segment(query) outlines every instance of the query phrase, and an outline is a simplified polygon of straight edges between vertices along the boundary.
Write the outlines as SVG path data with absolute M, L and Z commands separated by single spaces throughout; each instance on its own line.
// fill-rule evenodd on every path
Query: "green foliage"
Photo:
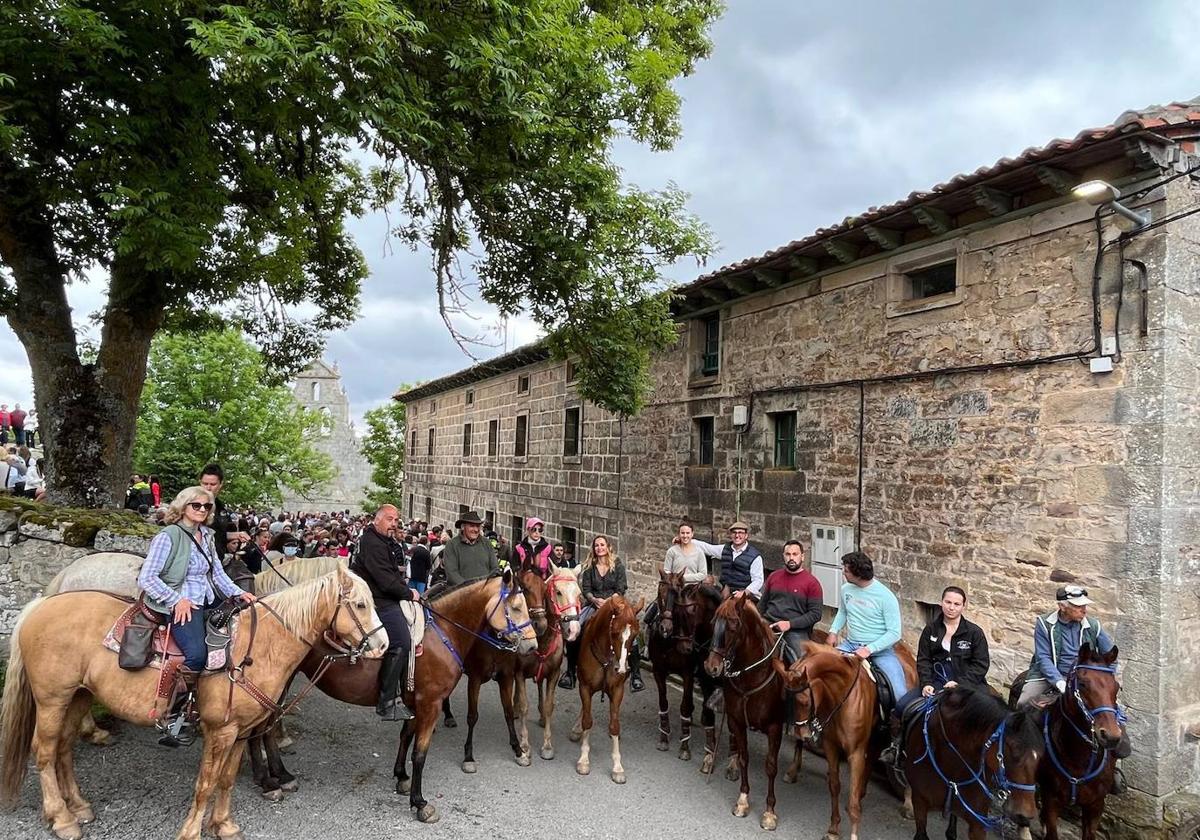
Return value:
M 194 334 L 159 333 L 152 344 L 146 386 L 143 391 L 134 448 L 135 469 L 159 476 L 165 501 L 181 489 L 198 483 L 200 470 L 209 462 L 220 463 L 226 475 L 221 497 L 228 503 L 279 503 L 284 486 L 300 493 L 332 477 L 331 459 L 311 445 L 324 427 L 322 415 L 298 407 L 286 386 L 268 384 L 262 355 L 239 332 L 227 330 L 218 333 Z
M 406 456 L 406 408 L 403 403 L 392 400 L 386 404 L 369 410 L 364 414 L 366 431 L 360 450 L 372 467 L 371 482 L 379 489 L 367 491 L 363 506 L 368 510 L 374 510 L 384 503 L 391 504 L 402 510 L 401 497 L 403 472 Z M 400 390 L 407 390 L 409 386 L 403 386 Z
M 685 257 L 704 258 L 713 247 L 709 231 L 684 209 L 680 190 L 650 193 L 625 184 L 608 153 L 622 136 L 663 151 L 677 140 L 680 99 L 672 84 L 709 53 L 708 28 L 722 10 L 722 0 L 479 0 L 454 4 L 424 0 L 243 1 L 9 0 L 0 6 L 0 228 L 13 219 L 13 243 L 37 241 L 18 229 L 53 231 L 56 284 L 95 264 L 114 272 L 110 306 L 163 313 L 171 329 L 211 328 L 216 315 L 252 335 L 276 370 L 292 372 L 315 354 L 323 332 L 352 320 L 366 265 L 343 224 L 347 216 L 387 207 L 402 241 L 431 248 L 438 293 L 450 309 L 463 285 L 459 258 L 477 241 L 485 253 L 471 265 L 482 297 L 509 316 L 525 310 L 579 361 L 581 392 L 607 408 L 630 414 L 642 405 L 648 354 L 674 338 L 666 302 L 658 296 L 665 267 Z M 0 310 L 16 297 L 0 274 Z M 54 264 L 5 255 L 7 267 Z M 304 323 L 292 321 L 297 304 L 314 314 Z

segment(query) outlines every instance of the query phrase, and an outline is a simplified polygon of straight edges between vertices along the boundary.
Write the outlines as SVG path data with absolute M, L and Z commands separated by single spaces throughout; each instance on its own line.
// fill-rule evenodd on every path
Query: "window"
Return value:
M 964 246 L 962 240 L 935 244 L 917 251 L 896 256 L 889 260 L 887 268 L 887 317 L 892 318 L 954 306 L 965 299 L 966 287 L 958 281 L 963 272 L 961 262 Z
M 573 361 L 568 360 L 566 363 L 566 381 L 569 383 L 575 381 L 577 373 L 576 366 Z
M 458 507 L 458 515 L 460 519 L 470 512 L 470 505 L 466 504 L 460 503 Z
M 414 429 L 411 434 L 411 438 L 410 455 L 415 457 L 417 451 L 418 439 L 418 435 L 417 430 Z
M 564 442 L 563 455 L 568 457 L 579 456 L 581 448 L 581 410 L 579 406 L 565 409 L 564 416 Z
M 410 493 L 408 501 L 408 516 L 409 520 L 414 519 L 414 510 L 415 498 L 414 494 Z
M 521 516 L 517 515 L 510 515 L 510 527 L 512 543 L 514 546 L 521 541 L 524 535 L 524 522 Z
M 530 389 L 530 379 L 529 375 L 522 375 L 518 377 L 517 384 L 517 391 L 519 394 L 528 393 Z
M 516 417 L 514 447 L 514 456 L 523 458 L 527 455 L 528 441 L 528 415 L 519 415 Z
M 564 545 L 564 554 L 568 554 L 576 559 L 577 564 L 581 562 L 583 558 L 580 557 L 578 551 L 578 534 L 577 529 L 570 527 L 563 526 L 561 529 L 562 535 L 562 541 Z
M 496 529 L 496 512 L 491 510 L 485 510 L 484 517 L 485 523 L 490 531 Z
M 319 382 L 313 382 L 311 385 L 311 400 L 314 402 L 319 402 L 321 398 L 321 387 Z
M 951 260 L 909 272 L 904 274 L 908 300 L 920 300 L 955 293 L 957 286 L 957 260 Z
M 424 504 L 424 521 L 427 525 L 431 522 L 432 516 L 432 497 L 425 497 Z
M 712 466 L 714 462 L 714 417 L 703 417 L 694 419 L 696 435 L 695 463 L 700 466 Z
M 427 456 L 432 457 L 434 453 L 435 429 L 431 427 L 428 431 L 427 450 Z
M 463 429 L 462 454 L 464 458 L 471 456 L 471 447 L 472 425 L 471 423 L 464 423 Z
M 796 461 L 795 457 L 796 417 L 795 411 L 770 414 L 774 430 L 774 466 L 778 468 L 794 468 Z
M 321 421 L 321 425 L 320 434 L 327 437 L 331 435 L 334 427 L 334 422 L 329 407 L 323 405 L 319 410 Z
M 488 457 L 496 457 L 498 453 L 499 423 L 498 419 L 489 420 L 488 435 Z
M 719 372 L 720 362 L 720 319 L 718 314 L 713 314 L 703 320 L 701 359 L 700 371 L 704 375 L 715 375 Z
M 431 414 L 436 413 L 437 409 L 437 404 L 436 400 L 431 400 L 429 404 L 429 409 Z
M 473 389 L 466 390 L 465 399 L 465 404 L 468 406 L 474 405 L 475 393 Z

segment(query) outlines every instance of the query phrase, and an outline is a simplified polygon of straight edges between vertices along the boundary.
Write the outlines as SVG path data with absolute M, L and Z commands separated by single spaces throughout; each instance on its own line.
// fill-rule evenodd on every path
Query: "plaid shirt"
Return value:
M 178 593 L 165 584 L 159 576 L 172 553 L 170 536 L 164 528 L 151 542 L 147 556 L 138 577 L 139 586 L 151 596 L 173 608 L 184 597 L 199 608 L 217 600 L 208 578 L 210 558 L 192 543 L 185 579 Z M 220 562 L 213 559 L 211 564 L 213 572 L 212 578 L 221 592 L 228 597 L 235 597 L 245 593 L 228 576 Z M 211 550 L 213 530 L 201 525 L 199 532 L 199 542 Z

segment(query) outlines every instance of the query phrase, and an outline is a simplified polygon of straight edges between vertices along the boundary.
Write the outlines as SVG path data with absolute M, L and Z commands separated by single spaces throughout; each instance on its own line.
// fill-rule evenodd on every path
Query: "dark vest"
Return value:
M 734 560 L 732 543 L 726 543 L 722 552 L 721 583 L 730 587 L 731 590 L 743 590 L 751 584 L 751 568 L 753 561 L 761 556 L 759 551 L 752 544 L 748 544 L 745 550 Z

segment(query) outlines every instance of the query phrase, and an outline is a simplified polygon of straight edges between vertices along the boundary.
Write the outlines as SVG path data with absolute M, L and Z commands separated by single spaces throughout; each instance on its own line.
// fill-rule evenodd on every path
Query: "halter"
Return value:
M 545 650 L 541 650 L 542 644 L 534 653 L 538 661 L 534 677 L 535 683 L 540 682 L 544 675 L 547 661 L 561 646 L 563 628 L 573 620 L 578 622 L 581 599 L 577 597 L 561 608 L 557 602 L 557 594 L 554 583 L 576 580 L 571 575 L 553 575 L 545 580 L 550 596 L 547 601 L 551 612 L 556 621 L 548 625 L 549 639 L 545 646 Z
M 1043 734 L 1048 756 L 1058 773 L 1070 783 L 1071 791 L 1070 805 L 1076 804 L 1078 787 L 1098 777 L 1104 770 L 1110 758 L 1112 747 L 1105 747 L 1100 744 L 1095 719 L 1100 715 L 1111 712 L 1123 730 L 1127 719 L 1125 712 L 1118 706 L 1088 707 L 1079 690 L 1078 670 L 1091 670 L 1115 675 L 1117 669 L 1115 665 L 1107 666 L 1085 664 L 1075 666 L 1068 676 L 1068 692 L 1090 727 L 1090 732 L 1084 732 L 1072 719 L 1064 702 L 1067 695 L 1059 698 L 1058 703 L 1063 705 L 1061 717 L 1081 739 L 1089 744 L 1090 749 L 1085 770 L 1081 776 L 1076 777 L 1067 770 L 1060 754 L 1056 752 L 1050 727 L 1050 715 L 1048 710 L 1043 717 Z
M 939 715 L 938 721 L 944 742 L 967 770 L 970 778 L 958 781 L 951 780 L 938 763 L 931 742 L 929 732 L 929 721 L 939 704 L 940 698 L 931 697 L 924 700 L 922 731 L 925 742 L 925 753 L 913 763 L 920 763 L 928 759 L 931 766 L 947 788 L 947 795 L 943 813 L 949 816 L 952 799 L 956 799 L 966 812 L 988 831 L 999 831 L 1003 823 L 1003 816 L 978 813 L 967 801 L 962 792 L 963 788 L 978 785 L 990 802 L 1003 802 L 1012 790 L 1036 793 L 1036 785 L 1013 782 L 1007 777 L 1005 769 L 1004 744 L 1009 717 L 1004 718 L 981 747 L 978 770 L 972 770 L 971 765 L 955 746 L 945 729 L 944 719 Z M 987 781 L 987 754 L 994 744 L 996 746 L 997 768 L 993 781 L 994 791 Z
M 864 669 L 861 663 L 855 663 L 853 680 L 843 697 L 825 717 L 823 721 L 817 716 L 817 704 L 811 681 L 806 682 L 803 688 L 792 693 L 808 693 L 810 716 L 802 725 L 809 729 L 808 741 L 815 746 L 819 741 L 823 732 L 842 708 L 852 694 Z
M 678 590 L 668 587 L 667 592 L 668 600 L 666 605 L 660 609 L 659 615 L 660 621 L 665 619 L 671 623 L 674 631 L 670 635 L 660 633 L 659 638 L 671 643 L 687 642 L 691 643 L 696 647 L 703 649 L 704 645 L 698 645 L 695 636 L 696 629 L 694 620 L 691 614 L 696 608 L 697 604 L 696 599 L 685 601 L 683 597 L 686 586 Z M 675 611 L 677 609 L 690 620 L 691 628 L 681 619 L 676 627 Z
M 722 671 L 720 675 L 724 677 L 728 686 L 745 697 L 755 694 L 771 683 L 777 676 L 773 668 L 765 680 L 750 690 L 743 690 L 734 684 L 734 680 L 755 670 L 772 659 L 782 643 L 784 636 L 780 634 L 762 657 L 749 665 L 739 669 L 732 668 L 737 649 L 733 646 L 718 647 L 718 638 L 724 643 L 727 624 L 726 619 L 717 619 L 714 625 L 714 632 L 711 651 L 722 658 Z
M 452 619 L 436 610 L 426 601 L 425 608 L 427 622 L 433 626 L 437 634 L 458 665 L 460 671 L 465 671 L 464 662 L 460 654 L 434 617 L 438 618 L 463 631 L 472 637 L 504 652 L 515 653 L 518 647 L 516 642 L 511 642 L 493 635 L 485 635 Z M 506 626 L 503 631 L 493 631 L 505 637 L 520 636 L 523 630 L 533 624 L 531 620 L 518 624 L 513 622 L 507 601 L 516 590 L 509 589 L 502 578 L 498 602 L 487 614 L 486 619 L 490 629 L 491 617 L 502 607 Z

